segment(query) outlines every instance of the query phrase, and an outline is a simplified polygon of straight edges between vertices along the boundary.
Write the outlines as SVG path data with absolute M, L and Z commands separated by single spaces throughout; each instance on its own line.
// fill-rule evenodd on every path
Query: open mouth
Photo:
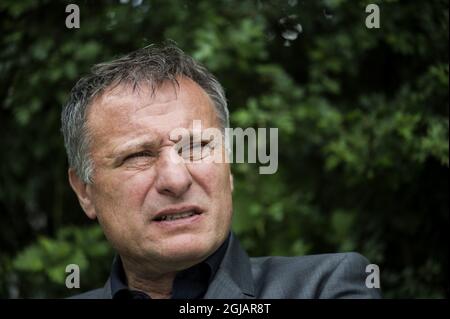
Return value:
M 154 219 L 156 221 L 170 221 L 174 220 L 183 219 L 191 217 L 195 215 L 199 215 L 201 213 L 197 213 L 194 211 L 190 211 L 186 212 L 174 214 L 171 214 L 159 216 Z
M 193 209 L 175 210 L 170 210 L 164 211 L 158 214 L 157 215 L 157 216 L 152 219 L 155 221 L 161 222 L 164 221 L 172 221 L 186 219 L 190 218 L 194 216 L 199 215 L 203 212 L 195 208 L 191 208 Z

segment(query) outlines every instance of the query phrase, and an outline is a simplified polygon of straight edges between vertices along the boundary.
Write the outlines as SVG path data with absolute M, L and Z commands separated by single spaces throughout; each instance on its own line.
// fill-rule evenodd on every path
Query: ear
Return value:
M 230 172 L 230 177 L 229 175 L 230 181 L 231 190 L 233 193 L 234 187 L 234 181 L 233 176 Z
M 95 206 L 94 208 L 92 197 L 92 190 L 90 185 L 86 183 L 78 176 L 73 168 L 69 168 L 68 172 L 68 176 L 70 184 L 77 196 L 80 204 L 86 215 L 91 219 L 95 219 L 96 217 Z

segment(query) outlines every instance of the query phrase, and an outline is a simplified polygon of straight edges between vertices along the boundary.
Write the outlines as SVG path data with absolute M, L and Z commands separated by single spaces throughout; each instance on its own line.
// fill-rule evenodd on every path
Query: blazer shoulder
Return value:
M 346 253 L 321 254 L 299 256 L 293 257 L 271 256 L 250 258 L 253 270 L 277 272 L 277 271 L 288 270 L 295 271 L 296 269 L 302 272 L 314 270 L 324 272 L 332 270 L 339 266 L 343 262 L 345 261 L 352 265 L 360 264 L 359 265 L 370 263 L 365 257 L 355 252 L 350 252 Z
M 263 257 L 251 258 L 252 272 L 255 279 L 255 286 L 262 298 L 375 298 L 380 297 L 379 289 L 370 290 L 365 286 L 366 272 L 366 268 L 369 262 L 365 257 L 358 253 L 352 252 L 347 253 L 341 253 L 299 256 L 300 257 Z

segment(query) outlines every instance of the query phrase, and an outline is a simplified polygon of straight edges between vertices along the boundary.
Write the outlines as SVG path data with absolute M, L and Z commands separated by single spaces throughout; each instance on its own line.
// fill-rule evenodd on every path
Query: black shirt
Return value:
M 171 299 L 198 299 L 203 298 L 209 285 L 216 273 L 225 254 L 230 237 L 230 233 L 224 242 L 215 252 L 202 262 L 178 273 L 174 279 Z M 130 290 L 127 285 L 127 281 L 120 257 L 116 256 L 114 259 L 110 276 L 111 280 L 111 290 L 113 299 L 152 299 L 146 293 L 134 290 Z

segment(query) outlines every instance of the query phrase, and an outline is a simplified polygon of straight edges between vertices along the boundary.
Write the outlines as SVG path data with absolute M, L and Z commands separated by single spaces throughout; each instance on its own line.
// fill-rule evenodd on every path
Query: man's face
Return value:
M 91 218 L 97 217 L 108 239 L 121 256 L 138 261 L 144 259 L 153 264 L 156 269 L 184 267 L 188 263 L 197 263 L 215 251 L 227 236 L 230 228 L 232 208 L 230 168 L 228 164 L 201 161 L 189 163 L 172 160 L 179 156 L 174 146 L 178 140 L 170 140 L 170 132 L 178 127 L 192 130 L 193 120 L 201 120 L 202 129 L 220 126 L 211 100 L 203 89 L 190 79 L 180 78 L 178 88 L 169 82 L 158 88 L 153 96 L 144 89 L 134 90 L 126 86 L 119 86 L 104 93 L 91 104 L 88 115 L 88 129 L 92 138 L 90 151 L 94 164 L 93 184 L 86 187 L 90 204 L 83 208 Z M 160 220 L 163 215 L 174 217 L 183 212 L 195 215 L 173 220 Z M 222 147 L 214 152 L 225 152 Z

